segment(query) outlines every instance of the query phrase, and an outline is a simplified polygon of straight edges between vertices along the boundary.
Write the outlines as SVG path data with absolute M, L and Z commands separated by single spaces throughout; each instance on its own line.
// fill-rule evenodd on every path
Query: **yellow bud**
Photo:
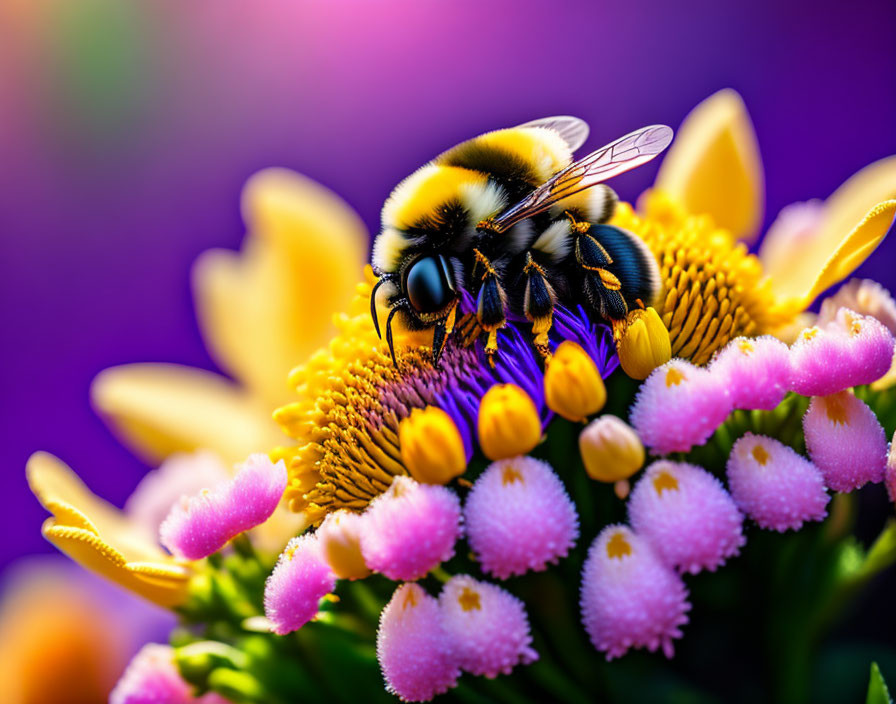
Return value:
M 544 377 L 545 400 L 549 408 L 568 420 L 579 421 L 599 411 L 606 403 L 606 390 L 598 369 L 594 362 L 581 346 L 571 341 L 565 341 L 558 346 L 547 367 Z
M 360 547 L 361 516 L 345 509 L 341 509 L 328 515 L 318 529 L 317 534 L 324 558 L 336 576 L 342 579 L 360 579 L 369 575 L 370 571 L 363 559 Z
M 627 479 L 640 469 L 645 460 L 645 449 L 636 432 L 627 424 L 618 417 L 611 415 L 604 415 L 590 423 L 579 435 L 579 446 L 582 459 L 589 477 L 595 480 L 609 483 Z
M 657 367 L 671 360 L 671 346 L 669 333 L 657 312 L 652 306 L 644 310 L 635 310 L 629 315 L 627 325 L 623 334 L 617 343 L 617 351 L 621 365 L 626 374 L 635 379 L 645 379 Z
M 478 430 L 480 446 L 487 457 L 496 460 L 527 454 L 537 445 L 541 437 L 541 422 L 534 402 L 521 388 L 513 384 L 500 384 L 492 387 L 485 394 L 481 402 L 478 415 Z
M 429 406 L 423 409 L 415 408 L 408 417 L 401 421 L 399 428 L 399 443 L 403 463 L 413 478 L 421 483 L 436 484 L 444 484 L 465 472 L 467 463 L 463 440 L 457 427 L 449 414 L 436 406 Z

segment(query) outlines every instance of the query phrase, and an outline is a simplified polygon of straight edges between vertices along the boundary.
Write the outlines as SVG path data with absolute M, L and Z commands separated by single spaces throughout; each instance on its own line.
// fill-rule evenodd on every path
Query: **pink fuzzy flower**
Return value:
M 443 624 L 455 658 L 462 669 L 473 674 L 495 678 L 499 673 L 509 674 L 516 664 L 528 664 L 538 659 L 538 654 L 532 649 L 530 627 L 523 603 L 508 592 L 494 584 L 478 581 L 467 575 L 457 575 L 445 584 L 439 599 Z
M 694 446 L 703 444 L 725 420 L 732 409 L 732 400 L 723 382 L 706 370 L 679 359 L 674 359 L 654 370 L 640 388 L 631 411 L 631 422 L 644 442 L 656 455 L 677 451 L 687 452 Z
M 276 509 L 287 483 L 287 470 L 282 460 L 275 464 L 264 454 L 253 454 L 245 461 L 234 478 L 220 483 L 209 489 L 204 489 L 191 497 L 182 497 L 179 503 L 174 505 L 159 529 L 161 543 L 175 555 L 183 559 L 195 560 L 211 555 L 237 535 L 266 521 Z
M 822 474 L 816 466 L 789 447 L 772 438 L 747 433 L 734 444 L 727 465 L 728 484 L 735 503 L 761 527 L 778 531 L 798 530 L 805 521 L 821 521 L 827 514 L 826 507 L 830 498 L 826 491 Z
M 634 530 L 651 545 L 658 557 L 666 564 L 683 572 L 697 573 L 702 569 L 713 571 L 729 557 L 736 555 L 745 541 L 742 532 L 743 517 L 719 480 L 703 469 L 693 465 L 668 461 L 657 461 L 648 467 L 632 491 L 628 504 L 629 520 Z
M 772 410 L 778 405 L 787 393 L 790 383 L 790 357 L 788 348 L 784 343 L 770 336 L 749 339 L 741 337 L 733 340 L 720 352 L 710 367 L 710 372 L 729 390 L 734 408 L 749 410 Z
M 469 543 L 486 573 L 502 579 L 532 570 L 538 571 L 566 556 L 578 537 L 578 520 L 575 508 L 559 478 L 548 464 L 530 457 L 516 457 L 493 462 L 475 482 L 466 500 L 464 515 Z
M 323 556 L 318 538 L 313 534 L 305 534 L 291 540 L 279 559 L 265 586 L 264 599 L 265 614 L 272 625 L 272 631 L 279 635 L 284 635 L 300 628 L 313 618 L 318 612 L 320 600 L 335 588 L 336 578 Z
M 228 704 L 228 700 L 214 693 L 208 693 L 200 697 L 195 697 L 193 687 L 182 678 L 174 661 L 174 650 L 170 646 L 150 643 L 144 646 L 133 658 L 122 676 L 109 696 L 109 704 Z
M 690 607 L 685 586 L 678 575 L 662 563 L 648 543 L 624 525 L 609 525 L 599 534 L 591 546 L 583 570 L 580 601 L 583 623 L 594 647 L 605 653 L 608 660 L 624 655 L 631 648 L 648 648 L 651 652 L 662 646 L 664 654 L 671 659 L 673 652 L 672 640 L 682 636 L 680 627 L 689 621 L 686 614 Z
M 896 503 L 896 434 L 893 439 L 890 445 L 887 464 L 885 472 L 885 484 L 891 501 Z
M 388 490 L 372 501 L 364 516 L 365 526 L 361 538 L 361 552 L 368 567 L 394 580 L 416 580 L 454 555 L 454 546 L 461 533 L 459 500 L 451 490 L 439 485 L 421 484 L 407 476 L 397 476 Z
M 877 483 L 883 480 L 887 464 L 887 442 L 884 430 L 871 409 L 848 390 L 832 395 L 813 398 L 803 419 L 804 434 L 809 456 L 822 473 L 827 487 L 840 492 L 848 492 L 858 488 L 869 482 Z
M 404 701 L 425 702 L 457 685 L 460 672 L 442 624 L 442 617 L 438 602 L 417 584 L 407 583 L 398 587 L 381 615 L 376 644 L 377 657 L 389 691 Z
M 893 359 L 894 339 L 884 324 L 872 317 L 860 315 L 842 307 L 833 319 L 822 328 L 813 327 L 803 331 L 791 349 L 791 390 L 806 396 L 827 396 L 855 386 L 869 384 L 884 376 L 890 369 Z

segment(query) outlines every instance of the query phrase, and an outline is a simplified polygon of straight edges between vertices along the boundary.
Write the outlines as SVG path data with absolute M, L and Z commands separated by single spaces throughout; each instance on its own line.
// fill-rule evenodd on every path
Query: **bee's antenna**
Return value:
M 376 304 L 376 295 L 378 288 L 387 280 L 383 277 L 380 277 L 374 285 L 371 292 L 370 299 L 370 308 L 371 316 L 378 338 L 382 339 L 382 337 L 379 325 Z
M 398 312 L 399 308 L 396 307 L 391 310 L 387 318 L 386 325 L 386 337 L 393 363 L 396 368 L 398 367 L 394 349 L 392 330 L 391 326 L 394 315 Z

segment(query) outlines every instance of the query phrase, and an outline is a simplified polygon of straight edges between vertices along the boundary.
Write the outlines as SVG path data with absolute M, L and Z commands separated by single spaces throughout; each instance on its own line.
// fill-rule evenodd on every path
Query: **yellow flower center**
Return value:
M 762 445 L 758 444 L 752 449 L 752 454 L 754 458 L 759 465 L 763 466 L 767 463 L 770 458 L 770 456 L 768 452 Z
M 663 490 L 678 490 L 679 486 L 678 480 L 670 473 L 663 471 L 656 476 L 653 481 L 654 487 L 658 495 L 662 495 Z
M 637 216 L 628 204 L 620 203 L 611 222 L 640 236 L 656 256 L 660 269 L 663 290 L 656 308 L 669 332 L 672 356 L 688 359 L 699 365 L 706 364 L 715 352 L 736 337 L 760 334 L 783 322 L 770 318 L 773 300 L 770 285 L 764 278 L 758 258 L 748 252 L 745 245 L 737 242 L 727 231 L 717 228 L 707 216 L 688 216 L 681 212 L 670 218 L 665 211 L 661 194 L 653 192 L 646 196 L 646 217 Z

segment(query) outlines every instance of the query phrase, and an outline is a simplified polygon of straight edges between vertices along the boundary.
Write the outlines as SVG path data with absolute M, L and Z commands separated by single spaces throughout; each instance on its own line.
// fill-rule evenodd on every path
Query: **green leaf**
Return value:
M 876 661 L 871 663 L 870 679 L 866 701 L 866 704 L 893 704 L 886 685 Z

